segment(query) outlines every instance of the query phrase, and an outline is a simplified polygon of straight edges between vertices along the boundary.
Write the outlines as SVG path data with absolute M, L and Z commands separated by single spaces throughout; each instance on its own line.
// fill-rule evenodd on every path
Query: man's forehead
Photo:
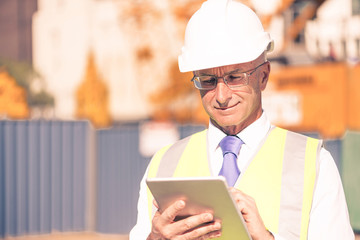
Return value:
M 195 71 L 196 74 L 212 74 L 210 75 L 221 74 L 231 72 L 236 70 L 245 71 L 249 70 L 253 66 L 253 62 L 245 62 L 247 63 L 243 63 L 228 65 L 217 67 L 207 69 L 203 69 Z

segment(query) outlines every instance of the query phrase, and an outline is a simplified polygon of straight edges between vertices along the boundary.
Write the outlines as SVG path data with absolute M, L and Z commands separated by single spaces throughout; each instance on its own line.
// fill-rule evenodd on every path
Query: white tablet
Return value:
M 240 239 L 249 240 L 251 239 L 241 213 L 238 210 L 228 190 L 225 178 L 220 176 L 218 177 L 181 178 L 151 178 L 146 181 L 149 188 L 159 206 L 160 211 L 166 208 L 177 200 L 182 199 L 186 201 L 186 208 L 180 214 L 179 218 L 205 212 L 212 212 L 216 218 L 220 218 L 222 222 L 222 239 Z

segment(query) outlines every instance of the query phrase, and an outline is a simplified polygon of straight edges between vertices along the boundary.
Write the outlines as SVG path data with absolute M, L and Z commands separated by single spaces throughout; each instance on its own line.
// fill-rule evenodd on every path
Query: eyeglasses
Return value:
M 213 75 L 208 75 L 194 76 L 191 81 L 193 82 L 195 87 L 200 90 L 211 90 L 216 88 L 217 84 L 219 78 L 223 78 L 224 81 L 227 86 L 231 89 L 233 89 L 241 87 L 247 85 L 249 81 L 249 77 L 260 67 L 269 61 L 265 61 L 265 62 L 259 65 L 253 69 L 246 72 L 239 72 L 239 70 L 236 70 L 232 72 L 228 73 L 221 77 L 220 77 Z M 250 71 L 252 71 L 250 73 L 246 73 Z

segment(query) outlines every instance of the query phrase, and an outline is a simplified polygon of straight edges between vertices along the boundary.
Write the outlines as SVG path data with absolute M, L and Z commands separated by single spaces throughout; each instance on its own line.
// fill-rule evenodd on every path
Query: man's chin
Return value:
M 211 119 L 213 124 L 219 128 L 222 128 L 233 127 L 237 125 L 233 120 L 234 119 L 221 119 L 217 120 Z

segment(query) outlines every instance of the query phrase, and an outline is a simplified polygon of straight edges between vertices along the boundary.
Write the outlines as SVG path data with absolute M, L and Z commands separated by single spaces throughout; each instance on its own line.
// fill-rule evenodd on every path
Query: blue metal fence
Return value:
M 126 125 L 104 130 L 93 131 L 88 122 L 82 121 L 0 121 L 0 237 L 8 235 L 12 236 L 49 233 L 53 231 L 81 231 L 88 230 L 109 233 L 127 234 L 135 223 L 136 219 L 136 209 L 140 182 L 150 158 L 143 157 L 139 152 L 139 124 Z M 204 128 L 196 126 L 179 126 L 179 137 L 184 137 Z
M 113 233 L 127 234 L 136 221 L 136 209 L 139 187 L 139 183 L 149 161 L 149 159 L 141 156 L 138 151 L 139 135 L 137 126 L 127 126 L 114 129 L 97 131 L 97 215 L 96 232 Z
M 0 121 L 0 236 L 45 233 L 55 230 L 62 231 L 79 231 L 86 230 L 86 166 L 89 155 L 89 132 L 90 128 L 87 122 L 30 121 L 29 121 Z
M 15 236 L 27 234 L 48 233 L 55 230 L 64 232 L 71 231 L 82 231 L 87 230 L 108 233 L 128 234 L 135 223 L 139 184 L 150 158 L 141 156 L 139 152 L 139 139 L 140 133 L 139 124 L 125 125 L 103 130 L 94 131 L 87 121 L 0 121 L 0 237 L 11 235 Z M 342 140 L 333 140 L 324 142 L 340 167 L 342 152 Z M 204 129 L 203 126 L 178 126 L 179 136 L 183 138 L 193 133 Z

